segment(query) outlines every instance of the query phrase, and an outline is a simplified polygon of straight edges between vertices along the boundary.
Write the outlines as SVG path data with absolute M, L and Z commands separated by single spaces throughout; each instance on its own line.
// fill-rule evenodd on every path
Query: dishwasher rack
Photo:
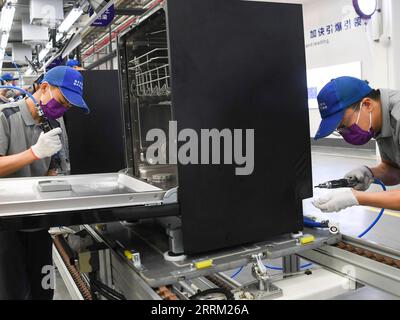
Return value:
M 129 62 L 132 66 L 128 69 L 134 71 L 135 75 L 135 80 L 132 84 L 132 91 L 136 93 L 138 97 L 170 96 L 171 92 L 170 77 L 170 69 L 168 55 L 168 48 L 156 48 L 140 56 L 135 58 Z

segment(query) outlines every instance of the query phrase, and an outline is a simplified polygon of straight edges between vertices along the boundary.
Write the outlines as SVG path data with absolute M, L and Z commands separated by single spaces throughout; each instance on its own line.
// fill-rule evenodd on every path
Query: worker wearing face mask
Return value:
M 319 107 L 322 119 L 320 127 L 316 135 L 315 140 L 324 138 L 334 133 L 341 135 L 347 143 L 357 146 L 364 145 L 372 139 L 376 139 L 382 158 L 382 163 L 375 167 L 363 166 L 348 173 L 344 178 L 351 179 L 357 179 L 358 183 L 353 190 L 349 189 L 337 190 L 326 194 L 318 199 L 314 200 L 313 204 L 324 212 L 338 212 L 349 207 L 361 205 L 396 210 L 400 210 L 400 190 L 385 192 L 369 193 L 365 192 L 377 177 L 388 186 L 400 185 L 400 92 L 386 89 L 374 90 L 365 82 L 351 77 L 341 77 L 331 81 L 323 88 L 318 96 Z
M 88 114 L 88 108 L 82 97 L 83 91 L 83 79 L 81 74 L 71 68 L 63 66 L 52 69 L 46 74 L 34 95 L 54 129 L 46 133 L 42 132 L 39 122 L 39 116 L 33 100 L 28 98 L 0 106 L 0 177 L 4 178 L 13 177 L 34 177 L 47 175 L 50 169 L 51 157 L 60 151 L 62 147 L 60 136 L 62 132 L 56 119 L 62 117 L 67 110 L 77 108 Z M 52 265 L 52 240 L 47 230 L 26 230 L 15 232 L 0 232 L 0 299 L 52 299 L 53 290 L 42 287 L 42 280 L 47 274 L 42 271 Z
M 0 93 L 0 103 L 8 103 L 13 101 L 18 98 L 21 94 L 20 92 L 15 90 L 9 89 L 2 89 Z M 2 85 L 9 86 L 18 86 L 19 77 L 14 77 L 11 73 L 6 73 L 2 75 L 1 79 Z

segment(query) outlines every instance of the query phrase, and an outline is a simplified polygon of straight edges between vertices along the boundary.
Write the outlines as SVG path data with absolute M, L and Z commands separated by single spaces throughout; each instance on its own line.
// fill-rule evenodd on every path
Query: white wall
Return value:
M 327 36 L 318 37 L 317 39 L 310 39 L 310 31 L 321 26 L 324 26 L 348 19 L 353 20 L 357 16 L 352 4 L 352 0 L 314 0 L 304 4 L 304 19 L 306 46 L 307 68 L 314 68 L 347 63 L 357 61 L 361 61 L 362 65 L 362 77 L 370 82 L 371 86 L 375 88 L 385 88 L 390 87 L 395 88 L 395 84 L 390 77 L 391 66 L 388 58 L 391 53 L 391 46 L 383 41 L 376 42 L 372 38 L 372 29 L 371 24 L 357 28 L 352 27 L 351 30 L 346 30 Z M 388 34 L 390 30 L 391 4 L 392 0 L 382 0 L 382 32 Z M 314 136 L 318 128 L 320 121 L 319 111 L 313 108 L 310 113 L 311 136 Z M 309 45 L 320 40 L 328 40 L 329 43 L 316 46 Z
M 390 73 L 389 77 L 391 81 L 392 87 L 396 89 L 400 89 L 400 0 L 391 0 L 391 8 L 392 12 L 391 23 L 391 47 L 389 55 Z
M 307 69 L 317 68 L 358 61 L 362 62 L 362 77 L 370 82 L 371 86 L 375 88 L 385 88 L 400 89 L 400 0 L 381 0 L 382 12 L 382 40 L 378 42 L 372 39 L 371 25 L 354 28 L 327 36 L 318 37 L 314 39 L 310 39 L 310 31 L 319 27 L 323 27 L 349 18 L 353 20 L 357 15 L 353 7 L 352 0 L 271 0 L 270 2 L 303 3 Z M 310 113 L 311 137 L 315 135 L 320 122 L 320 117 L 318 109 L 311 109 Z M 309 45 L 326 39 L 328 43 L 315 46 Z M 383 41 L 390 37 L 390 42 Z M 267 0 L 255 0 L 259 1 L 269 1 Z

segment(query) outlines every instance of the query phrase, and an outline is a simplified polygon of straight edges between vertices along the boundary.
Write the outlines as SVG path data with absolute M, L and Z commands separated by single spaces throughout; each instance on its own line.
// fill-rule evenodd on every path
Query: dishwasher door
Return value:
M 4 179 L 0 180 L 0 230 L 20 230 L 36 228 L 46 228 L 54 226 L 70 225 L 140 219 L 177 215 L 178 207 L 176 203 L 164 205 L 164 198 L 167 192 L 123 173 L 104 174 L 29 178 Z M 45 191 L 61 189 L 65 191 Z

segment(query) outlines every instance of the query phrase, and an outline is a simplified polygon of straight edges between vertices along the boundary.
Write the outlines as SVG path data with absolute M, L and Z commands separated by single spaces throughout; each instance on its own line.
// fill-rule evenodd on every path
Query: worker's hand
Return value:
M 36 144 L 30 148 L 37 159 L 41 159 L 45 158 L 50 157 L 57 153 L 61 150 L 62 146 L 60 135 L 62 132 L 61 128 L 57 128 L 45 133 L 42 132 Z
M 368 167 L 364 166 L 356 169 L 352 171 L 345 175 L 345 179 L 355 179 L 359 181 L 359 183 L 353 188 L 356 190 L 360 191 L 364 191 L 368 190 L 371 185 L 374 181 L 373 173 L 372 172 Z
M 326 213 L 338 212 L 347 208 L 360 205 L 356 197 L 351 189 L 343 189 L 341 190 L 336 190 L 326 194 L 319 198 L 313 201 L 313 205 L 319 209 L 323 212 Z

